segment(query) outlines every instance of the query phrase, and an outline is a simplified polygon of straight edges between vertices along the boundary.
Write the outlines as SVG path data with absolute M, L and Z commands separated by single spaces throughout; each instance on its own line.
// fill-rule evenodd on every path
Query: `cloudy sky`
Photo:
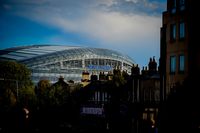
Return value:
M 0 49 L 3 49 L 15 46 L 21 46 L 37 44 L 47 44 L 72 45 L 105 48 L 116 50 L 129 56 L 141 67 L 148 65 L 149 58 L 155 56 L 156 60 L 159 60 L 160 50 L 160 28 L 162 24 L 162 12 L 166 10 L 166 0 L 0 0 Z

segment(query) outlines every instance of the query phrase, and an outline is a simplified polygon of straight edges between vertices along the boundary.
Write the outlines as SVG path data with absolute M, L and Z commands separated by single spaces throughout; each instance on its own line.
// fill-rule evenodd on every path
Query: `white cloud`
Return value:
M 93 38 L 99 42 L 98 47 L 104 47 L 119 50 L 130 55 L 134 57 L 137 63 L 142 62 L 148 61 L 149 57 L 156 56 L 158 59 L 159 53 L 159 43 L 161 20 L 159 17 L 146 16 L 134 15 L 127 15 L 119 13 L 111 12 L 94 12 L 83 18 L 74 20 L 70 20 L 66 18 L 57 18 L 51 19 L 51 23 L 53 23 L 65 32 L 71 32 L 81 34 L 88 38 Z M 135 58 L 138 56 L 143 57 L 142 59 L 140 58 Z
M 127 15 L 119 13 L 115 13 L 109 12 L 111 13 L 99 12 L 95 12 L 83 21 L 82 26 L 78 28 L 80 29 L 81 28 L 83 32 L 87 33 L 87 34 L 105 42 L 111 43 L 118 44 L 129 42 L 134 42 L 139 39 L 142 40 L 145 38 L 147 39 L 154 38 L 156 33 L 157 35 L 159 32 L 158 28 L 160 25 L 160 18 L 154 17 L 145 16 L 133 15 Z
M 111 48 L 122 49 L 126 48 L 129 53 L 131 48 L 134 51 L 141 51 L 139 54 L 143 55 L 146 52 L 155 53 L 156 50 L 159 50 L 159 42 L 161 22 L 161 16 L 148 15 L 147 13 L 143 13 L 142 10 L 145 7 L 141 8 L 141 13 L 137 13 L 133 10 L 130 14 L 123 11 L 121 12 L 119 11 L 127 7 L 122 7 L 118 5 L 120 0 L 103 0 L 101 1 L 97 0 L 75 1 L 71 0 L 65 1 L 66 0 L 54 1 L 48 0 L 44 0 L 41 2 L 37 1 L 33 3 L 27 3 L 24 5 L 16 5 L 18 9 L 15 13 L 19 15 L 58 29 L 64 32 L 76 34 L 81 35 L 89 39 L 91 38 L 97 41 L 99 46 Z M 140 3 L 140 4 L 144 3 L 144 6 L 152 9 L 156 8 L 158 4 L 153 3 L 149 3 L 145 0 L 140 1 L 138 0 L 125 0 L 122 2 L 132 2 L 133 5 L 129 6 L 130 10 L 134 4 Z M 103 5 L 107 8 L 112 8 L 113 5 L 118 6 L 118 10 L 102 10 L 102 8 L 98 8 L 100 4 Z M 26 6 L 32 4 L 35 6 Z M 139 11 L 140 8 L 137 7 Z M 148 56 L 151 54 L 147 54 Z
M 103 43 L 116 44 L 120 44 L 122 43 L 126 44 L 126 42 L 141 42 L 138 40 L 144 41 L 144 39 L 147 40 L 152 41 L 152 39 L 157 37 L 155 36 L 159 34 L 159 28 L 161 25 L 161 19 L 158 17 L 143 15 L 143 16 L 135 14 L 129 15 L 124 14 L 117 12 L 109 12 L 97 11 L 89 12 L 83 16 L 80 16 L 76 18 L 72 19 L 66 16 L 64 16 L 59 14 L 46 11 L 38 11 L 38 12 L 31 15 L 29 14 L 22 14 L 29 18 L 45 24 L 47 24 L 51 26 L 56 27 L 64 32 L 71 32 L 84 35 L 87 37 L 92 37 L 97 39 L 98 40 Z
M 127 15 L 119 13 L 107 12 L 93 12 L 89 14 L 88 14 L 84 17 L 82 17 L 74 19 L 64 18 L 65 17 L 54 15 L 56 16 L 50 15 L 53 17 L 49 18 L 44 17 L 46 16 L 50 16 L 47 14 L 40 18 L 37 17 L 37 20 L 47 24 L 51 25 L 60 29 L 64 32 L 71 32 L 83 35 L 88 38 L 92 38 L 98 41 L 99 41 L 102 46 L 106 46 L 111 45 L 110 47 L 119 47 L 121 46 L 129 48 L 139 49 L 143 49 L 148 47 L 152 47 L 150 49 L 159 42 L 156 42 L 159 38 L 160 29 L 159 28 L 161 25 L 161 19 L 157 17 L 144 16 L 136 15 Z

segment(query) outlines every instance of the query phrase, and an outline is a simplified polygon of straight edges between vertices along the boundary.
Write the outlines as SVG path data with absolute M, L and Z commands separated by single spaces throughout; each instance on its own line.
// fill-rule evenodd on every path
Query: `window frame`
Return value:
M 176 0 L 172 0 L 171 7 L 171 13 L 174 14 L 176 13 L 177 3 L 177 1 Z
M 170 25 L 170 41 L 172 42 L 176 41 L 177 35 L 176 36 L 177 31 L 176 26 L 177 28 L 176 23 L 174 23 Z
M 181 40 L 185 39 L 186 34 L 185 29 L 186 31 L 185 26 L 185 22 L 184 21 L 180 21 L 179 26 L 179 40 Z
M 175 55 L 171 55 L 170 58 L 170 74 L 175 74 L 176 70 L 176 56 Z
M 185 9 L 185 0 L 179 0 L 179 9 L 180 11 L 184 11 Z
M 184 73 L 185 69 L 185 55 L 184 54 L 180 54 L 179 57 L 179 63 L 178 67 L 179 73 Z

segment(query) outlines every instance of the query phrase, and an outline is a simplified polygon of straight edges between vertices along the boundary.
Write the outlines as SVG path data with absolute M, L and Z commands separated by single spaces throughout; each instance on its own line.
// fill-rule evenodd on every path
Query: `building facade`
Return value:
M 96 122 L 90 120 L 102 120 L 101 128 L 109 132 L 116 132 L 118 131 L 142 133 L 147 132 L 156 132 L 157 128 L 158 118 L 158 112 L 160 100 L 160 77 L 158 67 L 154 57 L 149 59 L 148 67 L 143 68 L 140 73 L 139 65 L 134 65 L 131 69 L 131 75 L 128 75 L 118 69 L 116 69 L 111 73 L 106 74 L 102 72 L 98 75 L 92 74 L 89 79 L 89 73 L 85 72 L 81 73 L 83 74 L 82 82 L 88 83 L 81 89 L 81 96 L 85 98 L 81 102 L 80 113 L 83 119 L 89 118 L 91 124 Z
M 161 77 L 162 95 L 160 95 L 164 98 L 178 85 L 182 84 L 188 76 L 194 76 L 200 69 L 200 49 L 199 45 L 194 44 L 198 41 L 195 35 L 196 35 L 197 31 L 196 31 L 199 24 L 195 24 L 197 19 L 195 16 L 195 8 L 196 2 L 192 0 L 167 0 L 167 11 L 163 12 L 162 20 L 161 35 L 161 45 L 160 63 Z
M 160 100 L 160 76 L 158 67 L 154 57 L 149 59 L 148 67 L 143 67 L 140 74 L 140 70 L 137 66 L 132 68 L 131 82 L 132 90 L 132 98 L 133 108 L 138 108 L 136 109 L 140 110 L 135 118 L 135 122 L 133 123 L 134 127 L 134 131 L 139 133 L 146 132 L 155 132 L 157 128 L 158 112 Z M 136 124 L 139 123 L 139 125 Z
M 134 62 L 131 58 L 123 54 L 116 51 L 106 49 L 98 48 L 79 47 L 73 46 L 51 45 L 34 45 L 32 46 L 28 46 L 5 49 L 0 51 L 0 60 L 14 60 L 21 63 L 25 64 L 32 72 L 32 79 L 34 83 L 38 83 L 42 79 L 47 79 L 54 83 L 55 83 L 61 75 L 66 81 L 72 80 L 75 82 L 81 82 L 82 76 L 82 72 L 85 71 L 89 72 L 90 74 L 94 73 L 98 74 L 102 72 L 108 73 L 117 67 L 124 71 L 131 73 L 131 68 Z

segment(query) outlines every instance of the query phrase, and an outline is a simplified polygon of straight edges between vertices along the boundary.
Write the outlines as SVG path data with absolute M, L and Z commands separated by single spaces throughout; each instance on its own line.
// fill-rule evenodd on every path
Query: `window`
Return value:
M 176 0 L 173 0 L 172 3 L 171 12 L 172 14 L 176 13 Z
M 176 39 L 176 24 L 172 24 L 170 28 L 170 37 L 171 41 L 175 41 Z
M 170 56 L 170 73 L 174 74 L 176 70 L 176 57 L 174 56 Z
M 185 0 L 179 0 L 179 7 L 180 11 L 186 10 L 185 9 Z
M 179 72 L 184 72 L 185 68 L 185 56 L 183 55 L 179 55 Z
M 181 39 L 185 38 L 185 23 L 183 22 L 182 21 L 179 25 L 179 38 Z

